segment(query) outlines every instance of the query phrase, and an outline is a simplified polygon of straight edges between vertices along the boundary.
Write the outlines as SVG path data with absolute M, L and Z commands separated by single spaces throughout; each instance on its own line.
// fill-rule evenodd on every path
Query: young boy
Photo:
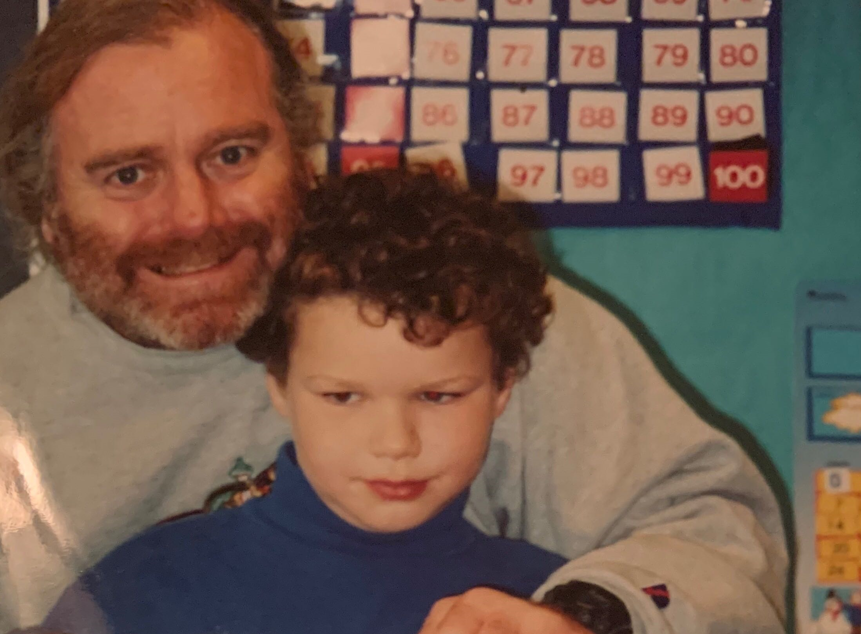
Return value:
M 416 634 L 436 600 L 486 585 L 527 598 L 565 559 L 523 542 L 485 536 L 463 518 L 470 484 L 483 465 L 494 420 L 504 411 L 513 383 L 527 371 L 530 347 L 540 342 L 552 304 L 545 290 L 545 272 L 527 235 L 510 212 L 477 195 L 454 189 L 423 172 L 370 172 L 325 184 L 309 196 L 305 222 L 297 231 L 287 262 L 276 278 L 268 311 L 241 345 L 247 355 L 266 364 L 268 386 L 274 406 L 290 423 L 293 441 L 280 450 L 272 492 L 237 508 L 179 520 L 150 530 L 116 549 L 66 591 L 43 626 L 68 633 L 321 633 Z

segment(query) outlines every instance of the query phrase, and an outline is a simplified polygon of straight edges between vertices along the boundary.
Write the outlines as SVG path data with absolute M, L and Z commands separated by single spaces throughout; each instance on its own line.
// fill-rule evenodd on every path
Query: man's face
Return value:
M 91 58 L 51 116 L 58 203 L 47 211 L 42 227 L 59 267 L 80 299 L 120 335 L 144 345 L 174 349 L 199 349 L 237 340 L 264 308 L 273 272 L 284 256 L 296 214 L 289 138 L 273 100 L 270 63 L 264 47 L 239 20 L 224 12 L 214 12 L 197 26 L 171 31 L 168 44 L 126 44 L 109 46 Z
M 291 423 L 299 465 L 315 491 L 333 512 L 353 526 L 376 532 L 394 532 L 414 528 L 437 514 L 471 483 L 483 464 L 493 422 L 505 408 L 511 389 L 500 389 L 494 378 L 492 350 L 483 327 L 457 328 L 439 346 L 425 347 L 406 341 L 401 320 L 392 318 L 382 327 L 367 324 L 358 313 L 356 300 L 343 297 L 321 299 L 298 308 L 295 339 L 290 354 L 286 385 L 269 376 L 268 386 L 275 406 Z

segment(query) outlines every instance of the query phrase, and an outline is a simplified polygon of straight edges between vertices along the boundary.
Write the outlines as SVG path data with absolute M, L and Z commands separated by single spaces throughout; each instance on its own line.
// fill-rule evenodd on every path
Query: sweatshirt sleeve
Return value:
M 473 509 L 479 523 L 509 537 L 518 537 L 562 554 L 571 560 L 538 589 L 534 597 L 539 600 L 549 589 L 576 579 L 600 586 L 624 600 L 637 634 L 681 634 L 778 632 L 784 630 L 787 557 L 779 505 L 761 474 L 736 442 L 703 421 L 666 382 L 631 333 L 603 307 L 555 280 L 556 315 L 545 340 L 533 354 L 532 371 L 516 389 L 507 411 L 497 423 L 484 471 L 473 489 Z

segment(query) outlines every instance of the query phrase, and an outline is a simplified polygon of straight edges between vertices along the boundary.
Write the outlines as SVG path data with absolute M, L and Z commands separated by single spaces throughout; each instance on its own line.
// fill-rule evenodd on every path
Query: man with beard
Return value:
M 285 438 L 285 427 L 269 404 L 262 372 L 232 347 L 265 307 L 271 278 L 289 242 L 304 184 L 301 153 L 314 140 L 312 112 L 303 96 L 300 74 L 269 14 L 254 0 L 65 0 L 5 87 L 0 116 L 0 173 L 6 205 L 21 227 L 22 240 L 46 256 L 48 269 L 0 302 L 0 569 L 0 629 L 39 622 L 64 586 L 118 543 L 161 519 L 198 508 L 240 458 L 257 472 L 267 467 Z M 522 538 L 572 560 L 551 576 L 535 597 L 573 617 L 563 622 L 546 607 L 491 591 L 471 592 L 438 603 L 421 634 L 583 632 L 578 621 L 594 632 L 775 632 L 782 629 L 786 555 L 778 506 L 760 474 L 735 443 L 700 420 L 661 377 L 631 334 L 603 308 L 561 283 L 553 282 L 557 316 L 534 355 L 532 374 L 515 389 L 507 413 L 497 422 L 483 471 L 473 485 L 466 515 L 487 533 Z

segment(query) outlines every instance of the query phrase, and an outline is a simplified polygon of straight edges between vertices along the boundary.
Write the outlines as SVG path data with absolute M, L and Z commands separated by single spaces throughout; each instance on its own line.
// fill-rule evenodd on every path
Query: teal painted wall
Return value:
M 784 206 L 783 227 L 778 231 L 739 229 L 558 229 L 545 236 L 562 265 L 586 279 L 580 285 L 594 284 L 610 294 L 609 305 L 621 312 L 657 356 L 661 367 L 698 409 L 718 425 L 735 429 L 734 422 L 721 416 L 716 409 L 741 422 L 763 446 L 780 473 L 771 473 L 773 482 L 791 484 L 792 442 L 791 437 L 794 298 L 795 285 L 803 279 L 861 279 L 861 1 L 853 0 L 794 1 L 783 4 L 783 62 Z

